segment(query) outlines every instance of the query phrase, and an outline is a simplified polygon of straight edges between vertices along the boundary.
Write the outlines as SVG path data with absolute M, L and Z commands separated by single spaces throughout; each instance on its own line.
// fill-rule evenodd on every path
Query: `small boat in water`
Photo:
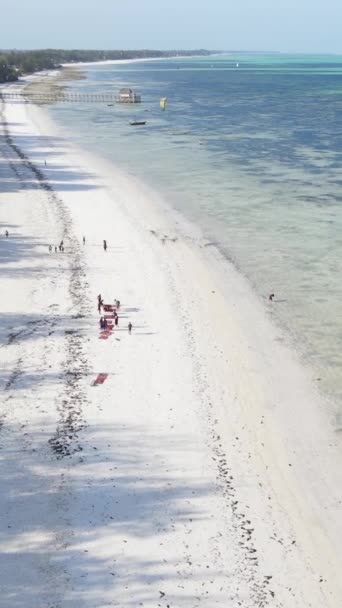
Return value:
M 146 121 L 142 120 L 133 120 L 128 123 L 132 126 L 136 126 L 145 125 L 146 123 Z

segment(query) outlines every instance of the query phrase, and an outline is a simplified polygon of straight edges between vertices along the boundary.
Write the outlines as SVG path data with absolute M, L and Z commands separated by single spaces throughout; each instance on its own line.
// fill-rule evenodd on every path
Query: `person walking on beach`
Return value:
M 105 240 L 103 240 L 103 246 L 105 252 L 107 249 L 107 241 Z
M 128 325 L 128 332 L 130 335 L 132 331 L 132 327 L 133 327 L 131 322 L 129 322 Z
M 116 315 L 114 319 L 115 326 L 117 327 L 118 325 L 119 318 L 117 314 Z
M 8 238 L 9 234 L 8 230 L 6 230 L 5 233 L 6 238 Z
M 83 237 L 83 245 L 85 245 L 86 240 L 84 235 Z

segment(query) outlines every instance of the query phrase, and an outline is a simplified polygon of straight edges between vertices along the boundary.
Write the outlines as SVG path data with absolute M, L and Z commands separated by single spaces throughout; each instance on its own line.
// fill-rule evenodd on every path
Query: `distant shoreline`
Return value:
M 214 53 L 206 55 L 179 55 L 160 57 L 147 57 L 143 58 L 121 59 L 112 59 L 97 61 L 84 62 L 80 62 L 62 63 L 62 67 L 80 66 L 95 65 L 106 65 L 125 64 L 147 62 L 162 61 L 178 59 L 191 59 L 205 57 L 211 57 L 231 55 L 228 52 L 226 53 Z
M 153 50 L 149 49 L 135 50 L 84 50 L 76 49 L 72 50 L 60 49 L 41 49 L 37 50 L 4 50 L 1 54 L 2 60 L 0 66 L 0 83 L 16 82 L 22 76 L 29 75 L 46 70 L 55 70 L 66 64 L 80 64 L 124 61 L 137 59 L 144 60 L 174 57 L 210 56 L 218 52 L 201 49 L 185 50 Z

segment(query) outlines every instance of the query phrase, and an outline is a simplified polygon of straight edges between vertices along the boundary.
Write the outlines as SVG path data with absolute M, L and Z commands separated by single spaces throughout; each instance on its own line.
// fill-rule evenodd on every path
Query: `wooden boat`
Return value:
M 145 125 L 146 123 L 146 121 L 140 120 L 133 120 L 128 123 L 132 126 L 136 126 Z

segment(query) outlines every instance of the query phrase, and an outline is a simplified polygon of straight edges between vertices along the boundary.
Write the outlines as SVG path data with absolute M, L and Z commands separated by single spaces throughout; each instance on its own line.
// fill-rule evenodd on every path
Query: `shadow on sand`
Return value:
M 96 189 L 96 185 L 88 182 L 95 176 L 90 172 L 82 171 L 79 167 L 75 170 L 71 167 L 49 160 L 50 155 L 62 157 L 63 151 L 58 151 L 62 144 L 61 139 L 41 136 L 27 136 L 19 135 L 14 138 L 3 133 L 0 136 L 0 186 L 1 192 L 6 193 L 14 192 L 22 189 L 22 181 L 25 180 L 25 189 L 37 189 L 37 179 L 47 180 L 53 186 L 55 184 L 59 191 L 83 191 Z M 32 168 L 36 168 L 40 175 L 32 172 Z M 43 160 L 46 160 L 46 167 Z M 34 165 L 37 160 L 37 166 Z
M 10 425 L 0 433 L 6 433 L 0 464 L 1 493 L 0 502 L 2 515 L 0 533 L 2 552 L 0 559 L 0 575 L 3 605 L 24 608 L 31 606 L 90 608 L 102 606 L 119 606 L 160 605 L 160 590 L 171 585 L 175 591 L 176 604 L 166 596 L 164 604 L 177 605 L 194 601 L 185 586 L 187 565 L 182 548 L 176 545 L 171 551 L 160 548 L 166 535 L 174 532 L 177 527 L 184 526 L 191 532 L 193 522 L 202 521 L 203 528 L 211 513 L 195 508 L 196 500 L 213 492 L 213 488 L 196 480 L 166 477 L 162 462 L 173 459 L 177 452 L 190 456 L 197 447 L 190 444 L 188 438 L 162 439 L 143 426 L 101 425 L 82 431 L 83 452 L 60 463 L 49 448 L 49 431 L 38 426 Z M 204 586 L 222 575 L 209 566 L 201 568 L 198 564 L 192 573 L 192 583 Z M 150 539 L 152 551 L 143 557 L 136 547 L 140 540 Z M 218 597 L 212 590 L 210 595 L 213 606 Z

